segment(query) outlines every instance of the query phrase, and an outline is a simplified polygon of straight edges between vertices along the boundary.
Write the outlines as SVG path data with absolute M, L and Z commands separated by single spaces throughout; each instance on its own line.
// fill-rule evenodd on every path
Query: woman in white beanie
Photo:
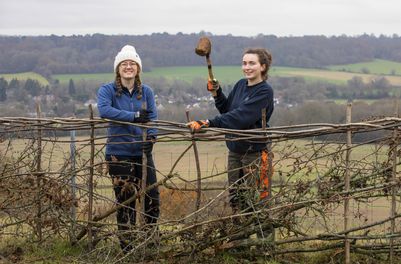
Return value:
M 140 75 L 142 68 L 142 62 L 134 47 L 126 44 L 116 56 L 114 63 L 115 81 L 100 87 L 98 91 L 98 109 L 101 117 L 113 120 L 137 123 L 144 123 L 157 119 L 157 111 L 153 92 L 151 88 L 141 82 Z M 116 198 L 118 203 L 122 203 L 134 195 L 136 191 L 140 189 L 142 174 L 142 157 L 145 152 L 147 159 L 147 186 L 151 185 L 157 181 L 155 168 L 152 156 L 153 143 L 155 142 L 157 132 L 156 129 L 147 129 L 148 140 L 142 143 L 142 129 L 134 125 L 125 125 L 110 123 L 108 130 L 108 138 L 105 154 L 109 169 L 109 173 L 112 179 Z M 135 200 L 128 205 L 117 210 L 117 221 L 120 234 L 120 245 L 125 253 L 132 249 L 130 231 L 130 227 L 135 225 L 136 221 Z M 145 194 L 145 220 L 148 227 L 154 226 L 159 216 L 159 192 L 157 186 Z M 142 109 L 142 105 L 146 105 L 146 109 Z

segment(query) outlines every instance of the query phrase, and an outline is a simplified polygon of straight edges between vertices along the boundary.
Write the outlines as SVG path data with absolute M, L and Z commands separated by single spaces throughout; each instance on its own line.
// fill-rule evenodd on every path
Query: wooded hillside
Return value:
M 156 33 L 149 35 L 120 35 L 112 36 L 99 34 L 80 36 L 52 36 L 23 37 L 0 36 L 0 73 L 9 73 L 33 71 L 48 76 L 52 74 L 73 73 L 98 73 L 111 71 L 114 57 L 124 44 L 131 44 L 136 47 L 143 61 L 144 70 L 148 71 L 153 67 L 199 65 L 204 64 L 204 59 L 195 55 L 194 49 L 200 36 L 208 34 L 204 32 L 194 34 L 184 34 L 180 33 L 173 35 L 166 33 Z M 325 37 L 327 36 L 277 37 L 273 35 L 260 35 L 256 37 L 237 37 L 229 35 L 213 35 L 209 34 L 213 44 L 212 58 L 214 65 L 239 65 L 242 53 L 246 47 L 266 47 L 273 53 L 274 65 L 279 66 L 313 67 L 315 68 L 324 67 L 329 65 L 353 63 L 367 61 L 374 59 L 383 59 L 401 62 L 401 37 L 395 35 L 391 37 L 365 35 L 353 37 L 343 36 Z

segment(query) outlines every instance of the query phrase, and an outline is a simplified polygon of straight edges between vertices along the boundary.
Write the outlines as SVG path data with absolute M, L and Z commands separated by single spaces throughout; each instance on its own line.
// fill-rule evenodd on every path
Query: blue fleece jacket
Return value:
M 273 98 L 273 89 L 268 83 L 264 81 L 252 86 L 247 86 L 247 79 L 240 79 L 235 85 L 227 98 L 220 90 L 215 98 L 215 104 L 221 115 L 209 120 L 211 127 L 216 127 L 234 129 L 253 129 L 262 127 L 262 109 L 266 108 L 266 122 L 268 123 L 273 112 L 274 107 Z M 266 143 L 256 143 L 245 140 L 238 141 L 225 141 L 230 151 L 237 153 L 242 153 L 259 151 L 266 148 Z M 229 140 L 236 137 L 232 135 L 226 135 Z
M 118 121 L 133 122 L 135 117 L 135 113 L 141 110 L 143 101 L 146 101 L 147 108 L 150 112 L 149 116 L 151 120 L 157 119 L 157 110 L 152 89 L 146 85 L 142 85 L 142 100 L 137 100 L 137 90 L 131 96 L 127 89 L 123 89 L 121 96 L 116 96 L 116 91 L 117 89 L 114 82 L 100 86 L 97 94 L 98 100 L 97 104 L 100 115 L 100 117 Z M 134 124 L 130 125 L 123 125 L 110 123 L 108 130 L 108 139 L 106 149 L 106 155 L 135 156 L 142 156 L 142 144 L 134 142 L 142 141 L 142 129 L 138 127 Z M 148 129 L 147 132 L 148 135 L 156 136 L 158 130 L 154 129 Z

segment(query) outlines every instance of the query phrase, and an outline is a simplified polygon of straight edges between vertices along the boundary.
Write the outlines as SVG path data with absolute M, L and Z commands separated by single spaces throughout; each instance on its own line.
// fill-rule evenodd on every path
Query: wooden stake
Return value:
M 192 140 L 192 144 L 194 151 L 194 155 L 196 164 L 197 174 L 197 187 L 196 191 L 197 195 L 196 199 L 195 210 L 198 211 L 200 207 L 201 201 L 201 171 L 200 166 L 199 155 L 196 142 L 195 139 L 194 134 L 191 135 Z M 187 122 L 190 122 L 189 110 L 186 110 L 186 114 Z M 196 216 L 195 221 L 197 221 L 198 216 Z
M 392 170 L 392 183 L 396 183 L 397 177 L 397 148 L 398 142 L 397 138 L 398 134 L 398 127 L 393 128 L 393 138 L 392 143 L 390 146 L 390 150 L 392 154 L 392 161 L 393 165 Z M 391 234 L 392 236 L 395 232 L 395 218 L 393 218 L 396 214 L 396 204 L 397 186 L 393 185 L 391 189 L 391 208 L 390 217 L 392 217 L 391 224 Z M 390 263 L 394 263 L 394 239 L 395 238 L 391 237 L 389 243 L 390 241 Z M 398 115 L 398 101 L 399 100 L 395 99 L 394 106 L 395 109 L 394 114 L 396 118 Z
M 95 127 L 93 121 L 90 126 L 91 126 L 90 141 L 91 150 L 90 155 L 90 165 L 89 169 L 88 196 L 89 196 L 88 201 L 88 234 L 89 246 L 91 250 L 93 247 L 93 235 L 92 231 L 93 213 L 93 186 L 94 166 L 95 144 L 94 139 L 94 135 Z M 90 118 L 90 120 L 93 120 L 93 109 L 91 103 L 89 106 Z
M 41 200 L 42 184 L 41 185 L 42 179 L 42 171 L 41 164 L 42 158 L 41 160 L 42 154 L 42 132 L 41 127 L 42 126 L 38 125 L 37 134 L 37 143 L 36 164 L 36 175 L 37 193 L 36 197 L 37 201 L 37 222 L 36 224 L 38 239 L 41 243 L 43 237 L 42 232 L 42 204 Z M 40 120 L 41 118 L 41 108 L 39 102 L 37 102 L 36 107 L 37 116 L 38 120 L 38 124 L 42 123 L 41 122 Z
M 352 137 L 351 139 L 352 133 L 349 127 L 346 134 L 347 136 L 346 150 L 345 171 L 345 191 L 346 193 L 344 199 L 344 230 L 348 230 L 349 226 L 349 215 L 350 217 L 349 206 L 350 194 L 348 193 L 350 190 L 350 174 L 351 174 L 349 169 L 350 165 L 350 160 L 352 141 Z M 350 240 L 347 238 L 349 233 L 345 233 L 345 263 L 348 264 L 350 263 Z M 347 104 L 346 115 L 346 123 L 349 124 L 351 123 L 352 111 L 352 103 L 350 100 Z
M 141 187 L 141 191 L 146 190 L 147 182 L 147 163 L 148 163 L 146 154 L 143 150 L 142 157 L 142 174 Z M 146 225 L 146 219 L 145 200 L 147 195 L 145 192 L 142 198 L 141 196 L 141 211 L 142 213 L 140 218 L 143 226 Z M 142 132 L 142 139 L 143 143 L 145 143 L 147 139 L 147 129 L 143 127 Z M 145 100 L 142 103 L 142 109 L 145 110 L 147 109 L 147 105 Z

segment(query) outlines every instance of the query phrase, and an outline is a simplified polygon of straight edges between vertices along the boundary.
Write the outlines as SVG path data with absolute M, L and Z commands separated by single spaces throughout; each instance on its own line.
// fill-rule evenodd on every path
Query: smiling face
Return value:
M 125 60 L 121 62 L 118 68 L 119 73 L 122 79 L 128 80 L 136 78 L 134 77 L 139 73 L 139 69 L 138 64 L 131 60 Z
M 248 79 L 248 84 L 250 85 L 258 83 L 262 81 L 263 80 L 262 75 L 262 71 L 266 71 L 266 65 L 261 65 L 257 54 L 249 53 L 245 54 L 244 53 L 242 64 L 242 70 L 246 79 Z

